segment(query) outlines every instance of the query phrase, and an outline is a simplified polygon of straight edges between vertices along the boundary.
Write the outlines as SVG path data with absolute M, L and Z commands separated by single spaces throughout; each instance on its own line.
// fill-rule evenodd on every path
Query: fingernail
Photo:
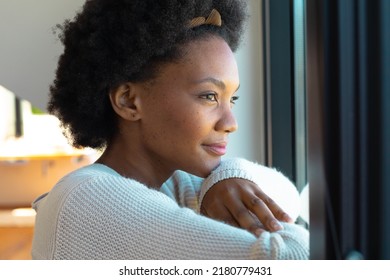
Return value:
M 260 228 L 259 228 L 255 230 L 254 234 L 258 237 L 264 232 L 264 230 Z
M 284 229 L 283 228 L 283 226 L 276 220 L 272 220 L 271 223 L 271 228 L 275 230 L 275 231 L 280 230 Z
M 284 216 L 282 217 L 283 221 L 289 222 L 293 222 L 293 219 L 286 213 L 282 215 Z

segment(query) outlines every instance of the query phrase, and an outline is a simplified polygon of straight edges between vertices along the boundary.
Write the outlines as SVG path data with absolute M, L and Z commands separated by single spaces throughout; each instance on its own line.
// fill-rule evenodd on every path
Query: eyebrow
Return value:
M 208 77 L 203 79 L 195 81 L 195 83 L 211 83 L 222 89 L 226 89 L 226 86 L 224 82 L 220 80 L 216 79 L 212 77 Z M 237 92 L 240 87 L 240 84 L 239 84 L 236 90 Z

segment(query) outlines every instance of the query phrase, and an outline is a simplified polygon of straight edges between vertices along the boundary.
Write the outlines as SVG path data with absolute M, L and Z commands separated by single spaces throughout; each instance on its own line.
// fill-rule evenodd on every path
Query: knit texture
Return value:
M 204 180 L 200 193 L 199 204 L 198 203 L 199 210 L 204 197 L 208 190 L 217 183 L 227 178 L 239 178 L 248 180 L 253 182 L 259 186 L 263 192 L 267 194 L 271 198 L 278 203 L 281 208 L 288 213 L 293 220 L 297 219 L 300 213 L 300 209 L 301 205 L 299 193 L 293 183 L 279 171 L 241 158 L 231 158 L 223 161 L 217 169 L 213 171 L 211 175 Z
M 246 231 L 199 215 L 196 211 L 199 207 L 199 194 L 209 180 L 193 176 L 181 171 L 175 172 L 172 177 L 158 190 L 151 189 L 135 180 L 123 177 L 105 165 L 93 164 L 73 172 L 65 177 L 46 195 L 42 196 L 32 204 L 37 213 L 32 252 L 33 259 L 235 259 L 307 259 L 309 250 L 308 245 L 308 231 L 299 226 L 292 224 L 283 224 L 284 229 L 274 233 L 265 232 L 258 238 Z M 282 190 L 291 186 L 277 186 Z M 226 179 L 230 175 L 226 172 Z

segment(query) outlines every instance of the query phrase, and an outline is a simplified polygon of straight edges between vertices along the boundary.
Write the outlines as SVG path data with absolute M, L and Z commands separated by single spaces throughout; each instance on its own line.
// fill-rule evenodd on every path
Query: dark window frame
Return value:
M 305 5 L 302 5 L 302 18 L 293 17 L 296 10 L 296 2 L 305 3 L 305 0 L 263 0 L 263 12 L 264 55 L 265 69 L 264 85 L 265 99 L 265 141 L 266 151 L 265 164 L 276 168 L 285 174 L 297 187 L 299 192 L 307 184 L 307 171 L 306 109 L 305 84 L 306 74 L 304 70 L 305 58 L 305 33 L 304 29 L 305 17 Z M 303 69 L 299 74 L 296 69 Z

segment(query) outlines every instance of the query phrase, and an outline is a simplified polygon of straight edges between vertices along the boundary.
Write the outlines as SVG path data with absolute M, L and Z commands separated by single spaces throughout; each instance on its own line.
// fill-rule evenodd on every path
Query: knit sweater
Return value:
M 283 223 L 284 229 L 276 232 L 265 231 L 258 238 L 249 232 L 206 217 L 199 214 L 199 206 L 204 195 L 216 182 L 229 178 L 243 178 L 255 182 L 291 216 L 296 218 L 299 212 L 299 197 L 295 188 L 289 180 L 276 170 L 240 159 L 232 159 L 224 161 L 205 179 L 197 177 L 178 170 L 161 186 L 160 190 L 152 189 L 132 179 L 124 177 L 105 165 L 95 163 L 77 170 L 62 178 L 50 192 L 41 196 L 33 202 L 33 207 L 37 212 L 32 251 L 32 259 L 255 259 L 307 259 L 309 254 L 308 231 L 299 225 Z

